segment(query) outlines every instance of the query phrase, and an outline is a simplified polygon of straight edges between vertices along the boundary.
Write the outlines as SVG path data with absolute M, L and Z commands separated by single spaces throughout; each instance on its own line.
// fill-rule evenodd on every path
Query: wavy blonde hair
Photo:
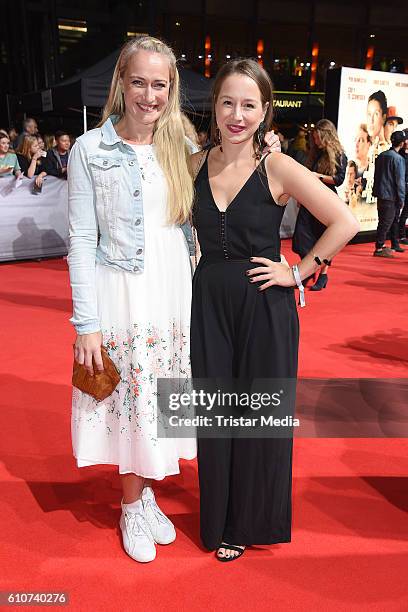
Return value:
M 107 103 L 104 107 L 100 127 L 112 114 L 118 115 L 120 120 L 125 114 L 125 106 L 120 81 L 124 77 L 130 58 L 140 50 L 163 54 L 169 61 L 170 82 L 168 102 L 163 112 L 154 126 L 153 141 L 156 147 L 156 155 L 167 181 L 168 191 L 167 205 L 168 209 L 168 222 L 176 224 L 183 224 L 189 217 L 192 205 L 194 192 L 189 160 L 190 152 L 186 143 L 180 107 L 179 75 L 176 64 L 176 59 L 172 49 L 161 40 L 148 36 L 141 36 L 130 41 L 123 46 L 115 67 Z
M 339 140 L 335 125 L 329 119 L 320 119 L 317 123 L 314 129 L 318 134 L 322 144 L 322 148 L 317 147 L 312 138 L 311 141 L 311 147 L 306 165 L 310 168 L 313 168 L 317 162 L 315 169 L 319 172 L 333 177 L 336 174 L 340 157 L 344 150 Z

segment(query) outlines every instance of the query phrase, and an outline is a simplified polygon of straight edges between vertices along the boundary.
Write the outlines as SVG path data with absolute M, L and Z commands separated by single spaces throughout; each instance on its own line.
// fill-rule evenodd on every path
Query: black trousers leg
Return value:
M 282 438 L 265 438 L 233 438 L 232 443 L 230 487 L 229 501 L 223 540 L 237 545 L 266 544 L 291 541 L 292 437 Z M 296 379 L 297 373 L 298 323 L 295 299 L 292 291 L 282 288 L 273 288 L 271 292 L 257 295 L 255 300 L 243 314 L 238 334 L 239 362 L 237 376 L 254 385 L 248 392 L 256 389 L 264 393 L 273 388 L 275 379 Z M 268 388 L 257 386 L 256 379 L 264 379 Z
M 386 240 L 387 234 L 391 227 L 395 219 L 396 212 L 396 206 L 394 201 L 390 200 L 385 200 L 378 198 L 377 202 L 378 216 L 378 222 L 376 242 L 376 248 L 379 249 L 383 248 Z
M 245 381 L 251 381 L 257 378 L 295 378 L 297 369 L 298 325 L 297 312 L 293 290 L 277 287 L 260 294 L 256 287 L 248 283 L 245 274 L 248 264 L 229 263 L 216 267 L 206 266 L 196 272 L 193 289 L 191 348 L 193 379 L 213 377 L 220 379 L 238 378 L 241 392 Z M 199 437 L 198 454 L 200 489 L 200 527 L 202 543 L 212 551 L 224 541 L 233 544 L 264 544 L 289 541 L 291 525 L 291 490 L 292 438 L 257 438 L 209 439 Z
M 390 232 L 391 245 L 393 248 L 399 246 L 399 226 L 400 210 L 400 206 L 399 202 L 395 202 L 394 217 L 391 225 Z
M 209 550 L 214 550 L 219 546 L 223 539 L 224 528 L 227 516 L 230 488 L 231 439 L 198 438 L 198 456 L 200 499 L 200 536 L 204 546 Z
M 223 294 L 212 296 L 212 288 L 206 283 L 206 275 L 201 275 L 203 266 L 199 266 L 193 280 L 193 295 L 191 329 L 191 356 L 193 380 L 198 382 L 201 387 L 204 382 L 204 390 L 212 392 L 216 390 L 217 382 L 232 378 L 233 346 L 231 320 L 229 312 L 228 300 L 223 300 Z M 230 483 L 231 439 L 225 438 L 220 439 L 201 437 L 198 430 L 198 468 L 200 491 L 200 535 L 204 546 L 210 550 L 216 549 L 222 540 L 228 505 Z M 223 285 L 224 279 L 220 277 L 220 289 Z
M 408 237 L 406 235 L 406 222 L 408 218 L 408 194 L 405 199 L 404 207 L 403 208 L 400 215 L 399 222 L 399 237 L 400 239 Z

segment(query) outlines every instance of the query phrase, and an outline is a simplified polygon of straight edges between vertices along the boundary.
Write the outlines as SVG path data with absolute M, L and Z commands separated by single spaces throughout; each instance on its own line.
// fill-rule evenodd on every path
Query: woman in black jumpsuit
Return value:
M 358 231 L 356 221 L 344 203 L 317 180 L 309 171 L 281 153 L 262 159 L 263 135 L 272 122 L 273 87 L 268 75 L 255 60 L 233 60 L 221 68 L 215 80 L 213 98 L 212 141 L 215 148 L 192 157 L 196 172 L 193 220 L 201 250 L 201 258 L 193 279 L 191 334 L 191 352 L 192 372 L 196 388 L 201 385 L 200 378 L 215 391 L 219 381 L 222 392 L 234 390 L 251 395 L 258 379 L 275 384 L 278 379 L 295 379 L 297 374 L 299 326 L 293 287 L 297 284 L 302 292 L 301 280 L 315 271 L 320 259 L 310 252 L 298 266 L 289 267 L 281 263 L 279 230 L 284 210 L 271 195 L 272 186 L 280 203 L 290 195 L 303 202 L 328 228 L 315 246 L 321 259 L 333 256 Z M 209 550 L 218 548 L 217 559 L 224 561 L 239 557 L 246 545 L 288 542 L 291 538 L 291 505 L 292 445 L 291 430 L 280 430 L 281 437 L 250 437 L 256 431 L 240 430 L 238 436 L 227 434 L 209 437 L 205 429 L 198 434 L 198 462 L 200 487 L 201 539 Z M 293 399 L 283 413 L 293 415 Z M 235 405 L 232 412 L 239 413 L 241 406 Z
M 191 330 L 191 357 L 193 378 L 295 378 L 297 371 L 298 333 L 298 317 L 293 288 L 274 286 L 260 293 L 256 285 L 249 282 L 245 272 L 253 265 L 249 260 L 252 256 L 266 257 L 276 262 L 281 262 L 279 229 L 284 209 L 275 203 L 270 192 L 263 159 L 224 213 L 220 212 L 214 200 L 209 183 L 207 157 L 195 181 L 196 195 L 193 218 L 201 249 L 201 259 L 194 275 Z M 198 458 L 200 487 L 201 537 L 205 546 L 212 551 L 223 542 L 246 545 L 289 542 L 291 537 L 291 484 L 292 438 L 221 438 L 198 438 Z

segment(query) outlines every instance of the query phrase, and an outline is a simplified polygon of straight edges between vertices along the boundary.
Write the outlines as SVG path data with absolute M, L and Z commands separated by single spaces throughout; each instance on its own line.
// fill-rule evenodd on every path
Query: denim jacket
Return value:
M 375 162 L 375 166 L 373 190 L 373 195 L 378 198 L 386 200 L 391 200 L 397 202 L 402 206 L 405 200 L 405 191 L 406 183 L 404 158 L 392 148 L 382 152 L 377 158 Z
M 78 334 L 92 333 L 100 330 L 97 305 L 95 279 L 95 266 L 96 262 L 133 273 L 142 273 L 144 268 L 144 226 L 141 178 L 136 153 L 117 134 L 113 126 L 116 117 L 112 116 L 101 127 L 89 131 L 78 138 L 70 153 L 68 169 L 69 215 L 69 231 L 70 243 L 68 259 L 74 309 L 71 320 Z M 186 242 L 186 247 L 190 254 L 194 254 L 194 244 L 190 225 L 186 222 L 182 227 Z

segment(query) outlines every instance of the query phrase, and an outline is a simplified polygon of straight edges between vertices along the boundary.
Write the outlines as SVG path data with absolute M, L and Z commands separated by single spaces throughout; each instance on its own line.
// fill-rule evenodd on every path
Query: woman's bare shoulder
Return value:
M 269 154 L 265 160 L 265 166 L 270 188 L 276 203 L 282 206 L 286 205 L 289 199 L 291 186 L 294 179 L 298 182 L 304 177 L 304 173 L 309 171 L 300 164 L 286 154 L 274 151 Z
M 191 168 L 193 176 L 195 176 L 200 168 L 205 158 L 206 152 L 206 150 L 201 150 L 191 155 L 190 156 L 190 160 Z
M 303 175 L 307 170 L 304 166 L 285 153 L 272 151 L 266 158 L 265 165 L 268 177 L 279 178 L 283 179 L 286 176 L 295 174 L 299 174 Z
M 268 170 L 271 169 L 272 173 L 276 169 L 281 169 L 293 167 L 293 163 L 297 163 L 291 157 L 284 153 L 276 151 L 271 151 L 265 159 L 266 166 Z
M 190 155 L 190 160 L 193 162 L 199 159 L 205 154 L 205 150 L 203 149 L 202 149 Z

